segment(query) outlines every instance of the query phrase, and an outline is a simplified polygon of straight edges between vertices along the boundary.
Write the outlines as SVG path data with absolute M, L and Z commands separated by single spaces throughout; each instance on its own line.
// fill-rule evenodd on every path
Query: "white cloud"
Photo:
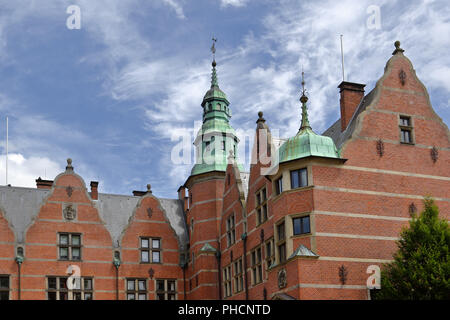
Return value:
M 178 18 L 183 19 L 185 19 L 186 18 L 184 14 L 183 8 L 181 5 L 181 4 L 174 0 L 163 0 L 163 2 L 172 8 L 175 12 Z
M 28 187 L 36 187 L 36 183 L 35 180 L 39 177 L 52 180 L 57 175 L 63 171 L 63 167 L 58 163 L 46 157 L 39 157 L 33 156 L 26 158 L 22 153 L 13 153 L 8 155 L 8 183 L 13 186 Z M 6 184 L 6 158 L 4 154 L 0 158 L 0 184 Z
M 221 6 L 224 7 L 230 6 L 237 7 L 241 7 L 246 5 L 249 0 L 221 0 Z

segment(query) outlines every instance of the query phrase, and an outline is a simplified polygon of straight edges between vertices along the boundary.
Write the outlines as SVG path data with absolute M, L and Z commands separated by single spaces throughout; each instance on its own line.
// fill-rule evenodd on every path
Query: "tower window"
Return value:
M 230 296 L 231 296 L 232 291 L 231 274 L 231 264 L 223 269 L 224 296 L 226 298 Z
M 412 144 L 413 142 L 413 129 L 411 121 L 411 117 L 405 116 L 400 116 L 400 126 L 399 124 L 400 130 L 400 139 L 401 143 Z
M 298 235 L 310 233 L 310 217 L 308 216 L 305 216 L 303 217 L 294 218 L 293 221 L 293 231 L 294 235 Z
M 267 204 L 267 199 L 266 188 L 262 188 L 261 190 L 256 193 L 256 205 L 257 221 L 257 225 L 259 225 L 266 221 L 268 217 Z
M 277 195 L 281 194 L 283 190 L 282 186 L 283 182 L 282 177 L 281 177 L 275 181 L 275 189 L 276 195 Z
M 283 222 L 279 224 L 278 224 L 276 228 L 277 230 L 277 241 L 278 259 L 281 264 L 282 263 L 287 260 L 286 259 L 286 242 L 285 227 L 285 223 Z
M 229 247 L 235 243 L 235 218 L 233 213 L 230 217 L 229 216 L 226 223 L 227 239 L 227 243 Z
M 266 264 L 267 270 L 275 261 L 275 255 L 273 243 L 273 238 L 272 238 L 266 242 Z
M 243 263 L 242 258 L 241 258 L 234 262 L 234 289 L 235 293 L 239 292 L 243 290 Z
M 293 189 L 301 187 L 305 187 L 308 186 L 308 181 L 307 170 L 306 168 L 302 168 L 304 169 L 294 170 L 290 172 L 291 176 L 291 188 Z
M 252 278 L 252 282 L 254 286 L 262 281 L 262 266 L 261 262 L 262 256 L 262 252 L 261 247 L 257 248 L 251 252 L 251 260 Z

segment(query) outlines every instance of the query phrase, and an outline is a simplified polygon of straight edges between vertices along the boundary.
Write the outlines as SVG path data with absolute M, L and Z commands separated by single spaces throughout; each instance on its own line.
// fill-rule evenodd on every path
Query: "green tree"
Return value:
M 394 255 L 394 261 L 383 266 L 381 273 L 381 289 L 376 295 L 375 299 L 412 299 L 416 300 L 433 299 L 450 299 L 450 266 L 449 257 L 450 229 L 447 221 L 438 217 L 439 211 L 432 198 L 424 198 L 425 207 L 419 217 L 412 215 L 409 228 L 402 228 L 400 239 L 397 243 L 399 249 Z

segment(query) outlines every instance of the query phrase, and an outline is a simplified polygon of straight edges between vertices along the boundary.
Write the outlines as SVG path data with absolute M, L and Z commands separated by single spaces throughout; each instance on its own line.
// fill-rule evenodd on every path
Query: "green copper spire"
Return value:
M 196 163 L 192 169 L 191 175 L 195 175 L 208 172 L 217 171 L 225 171 L 228 163 L 228 155 L 230 151 L 237 155 L 237 149 L 238 139 L 234 129 L 230 126 L 229 121 L 231 117 L 231 112 L 226 95 L 219 87 L 218 83 L 215 56 L 215 44 L 217 39 L 213 38 L 213 44 L 211 48 L 213 55 L 211 82 L 211 87 L 206 93 L 201 104 L 203 109 L 203 124 L 198 133 L 194 143 L 196 147 Z M 243 169 L 242 165 L 238 165 L 241 171 Z
M 288 139 L 279 149 L 279 163 L 290 161 L 307 157 L 312 156 L 331 158 L 339 158 L 339 153 L 333 141 L 330 137 L 322 136 L 315 133 L 312 129 L 309 122 L 307 110 L 307 104 L 308 99 L 305 88 L 304 74 L 302 71 L 302 94 L 299 101 L 302 103 L 302 115 L 301 126 L 296 136 Z
M 300 130 L 307 128 L 311 129 L 308 118 L 307 107 L 306 103 L 308 100 L 307 96 L 306 95 L 305 84 L 304 77 L 304 73 L 302 70 L 302 83 L 301 81 L 302 87 L 302 96 L 300 97 L 300 101 L 302 104 L 302 120 Z

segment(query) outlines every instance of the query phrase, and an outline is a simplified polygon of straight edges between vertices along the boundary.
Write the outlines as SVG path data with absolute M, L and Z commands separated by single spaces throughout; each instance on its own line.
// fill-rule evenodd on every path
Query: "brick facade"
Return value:
M 9 277 L 9 299 L 32 299 L 47 299 L 49 295 L 49 277 L 67 277 L 69 265 L 79 266 L 82 276 L 93 280 L 93 299 L 125 299 L 133 292 L 144 294 L 147 300 L 164 296 L 181 299 L 368 299 L 367 268 L 371 265 L 381 265 L 392 260 L 401 228 L 408 225 L 411 210 L 421 212 L 423 196 L 430 195 L 435 199 L 442 217 L 450 220 L 450 135 L 447 127 L 432 108 L 426 88 L 418 79 L 411 63 L 400 50 L 396 50 L 373 90 L 363 97 L 362 84 L 341 83 L 341 118 L 323 134 L 332 138 L 339 151 L 339 159 L 311 156 L 280 163 L 277 170 L 266 175 L 261 174 L 262 163 L 251 164 L 249 173 L 242 172 L 232 155 L 225 171 L 213 171 L 190 176 L 179 190 L 179 200 L 159 199 L 153 196 L 150 190 L 130 196 L 98 194 L 96 181 L 91 183 L 92 191 L 88 191 L 82 178 L 70 166 L 53 181 L 36 180 L 39 188 L 0 187 L 0 275 Z M 60 259 L 60 233 L 81 235 L 81 260 Z M 160 247 L 148 252 L 159 251 L 160 262 L 142 262 L 142 238 L 159 240 Z M 306 168 L 307 185 L 291 189 L 291 171 Z M 402 119 L 408 118 L 411 143 L 403 143 L 401 135 Z M 127 285 L 130 278 L 146 282 L 144 286 L 133 291 Z M 294 219 L 308 225 L 307 231 L 295 235 Z M 16 263 L 18 247 L 23 248 L 24 261 L 20 264 Z M 282 176 L 282 193 L 276 194 L 277 180 Z M 267 129 L 260 114 L 257 130 Z M 68 205 L 75 211 L 75 217 L 66 214 Z M 158 284 L 165 284 L 164 290 L 158 290 Z M 269 146 L 275 145 L 269 134 Z M 280 226 L 284 223 L 284 237 Z

